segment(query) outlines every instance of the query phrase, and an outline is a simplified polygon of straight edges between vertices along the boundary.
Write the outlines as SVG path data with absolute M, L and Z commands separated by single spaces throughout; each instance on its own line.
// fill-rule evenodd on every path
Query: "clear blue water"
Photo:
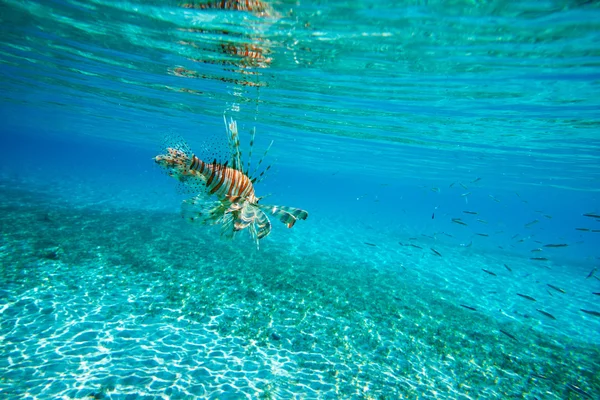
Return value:
M 22 1 L 0 0 L 0 398 L 208 398 L 341 399 L 450 398 L 598 398 L 600 394 L 600 219 L 586 214 L 600 215 L 600 11 L 597 2 L 573 1 L 406 2 L 272 1 L 259 11 L 203 9 L 194 1 Z M 199 150 L 210 139 L 224 134 L 223 114 L 238 120 L 244 155 L 255 126 L 254 163 L 273 140 L 266 162 L 274 165 L 256 189 L 270 203 L 305 208 L 310 216 L 289 229 L 277 221 L 258 249 L 246 234 L 227 242 L 216 229 L 187 223 L 180 218 L 180 202 L 188 197 L 153 164 L 165 135 L 178 134 Z

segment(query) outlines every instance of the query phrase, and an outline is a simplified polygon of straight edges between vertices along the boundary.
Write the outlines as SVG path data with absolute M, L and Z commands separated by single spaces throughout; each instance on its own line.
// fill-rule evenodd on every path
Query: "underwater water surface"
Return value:
M 104 398 L 109 399 L 430 399 L 592 399 L 600 397 L 600 13 L 597 2 L 581 1 L 214 1 L 0 0 L 0 399 Z M 181 217 L 181 202 L 193 196 L 154 163 L 166 135 L 182 137 L 197 154 L 213 151 L 225 137 L 224 115 L 237 120 L 244 164 L 252 149 L 252 167 L 269 148 L 259 172 L 271 166 L 255 190 L 269 204 L 297 207 L 309 212 L 290 229 L 271 215 L 272 232 L 257 245 L 245 229 L 232 240 L 222 239 L 219 227 L 186 222 Z

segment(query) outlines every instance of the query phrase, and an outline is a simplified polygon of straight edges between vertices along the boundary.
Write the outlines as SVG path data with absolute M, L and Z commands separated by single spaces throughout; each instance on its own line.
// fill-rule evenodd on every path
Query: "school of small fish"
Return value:
M 530 253 L 540 254 L 528 258 L 533 262 L 539 263 L 546 268 L 550 268 L 553 252 L 569 247 L 569 243 L 565 241 L 548 242 L 544 243 L 535 239 L 533 233 L 525 235 L 518 233 L 509 238 L 514 243 L 535 243 L 537 247 L 531 248 Z M 488 221 L 479 217 L 482 212 L 471 207 L 462 211 L 463 217 L 455 216 L 450 216 L 449 223 L 463 227 L 458 229 L 471 229 L 473 221 L 486 225 Z M 441 253 L 433 247 L 419 245 L 413 242 L 418 242 L 418 237 L 411 237 L 408 242 L 398 242 L 401 246 L 415 248 L 423 251 L 428 247 L 434 257 L 442 257 Z M 535 218 L 523 224 L 524 230 L 534 230 L 543 224 L 544 219 Z M 553 296 L 553 292 L 562 295 L 567 294 L 566 290 L 553 283 L 546 283 L 548 295 Z M 551 311 L 541 308 L 535 308 L 536 313 L 550 321 L 557 321 L 558 319 Z M 459 182 L 457 183 L 466 191 L 459 196 L 464 199 L 465 204 L 469 204 L 469 198 L 473 193 L 466 184 Z M 580 313 L 593 317 L 600 317 L 600 311 L 583 308 L 579 308 Z M 441 231 L 431 235 L 421 233 L 426 239 L 437 240 L 437 235 L 443 235 L 449 237 L 455 237 L 450 233 Z M 533 296 L 523 293 L 515 293 L 516 297 L 535 303 L 540 303 Z M 590 396 L 576 385 L 567 384 L 568 389 L 585 397 Z M 600 222 L 600 213 L 586 212 L 581 216 Z M 595 233 L 600 232 L 600 230 L 587 227 L 576 227 L 575 231 Z M 491 232 L 479 232 L 471 230 L 471 235 L 486 238 L 491 237 Z M 494 279 L 498 279 L 499 275 L 491 269 L 481 268 L 483 272 Z M 594 278 L 600 281 L 600 277 L 596 275 L 597 267 L 593 267 L 585 279 Z M 516 336 L 505 330 L 499 329 L 500 332 L 513 341 L 519 341 Z M 541 210 L 534 210 L 547 220 L 551 220 L 553 216 L 545 213 Z M 476 312 L 478 308 L 467 304 L 458 304 L 463 308 Z M 496 203 L 501 203 L 502 199 L 489 193 L 488 197 Z M 473 239 L 468 243 L 459 243 L 464 248 L 473 246 Z M 430 218 L 440 217 L 438 206 Z M 506 264 L 502 264 L 508 273 L 513 273 L 512 268 Z M 432 187 L 431 192 L 441 193 L 440 187 Z M 482 178 L 478 177 L 470 182 L 471 184 L 479 182 Z M 516 193 L 523 203 L 529 202 Z M 456 182 L 449 184 L 449 188 L 455 187 Z M 600 292 L 592 292 L 592 295 L 600 296 Z M 502 235 L 503 231 L 498 231 L 494 233 Z M 374 246 L 376 245 L 371 243 L 365 243 Z M 578 244 L 582 241 L 570 244 Z

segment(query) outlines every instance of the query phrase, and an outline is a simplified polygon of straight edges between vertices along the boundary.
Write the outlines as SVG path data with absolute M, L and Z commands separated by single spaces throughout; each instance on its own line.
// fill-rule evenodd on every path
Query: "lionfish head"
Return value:
M 171 169 L 186 168 L 189 163 L 189 159 L 188 155 L 184 152 L 180 150 L 170 147 L 166 149 L 168 154 L 160 155 L 154 157 L 155 162 L 160 166 L 164 168 Z

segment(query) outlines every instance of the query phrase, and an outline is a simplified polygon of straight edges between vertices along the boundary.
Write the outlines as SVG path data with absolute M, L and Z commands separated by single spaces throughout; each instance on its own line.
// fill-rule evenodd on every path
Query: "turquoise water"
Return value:
M 410 2 L 274 1 L 235 11 L 236 1 L 203 9 L 199 1 L 0 1 L 0 399 L 102 398 L 323 399 L 461 398 L 591 399 L 600 397 L 600 85 L 600 9 L 594 1 L 416 1 Z M 273 141 L 264 163 L 273 165 L 255 191 L 267 202 L 306 209 L 310 216 L 289 229 L 272 217 L 273 231 L 257 246 L 245 233 L 230 241 L 220 238 L 218 229 L 183 222 L 179 205 L 194 194 L 185 193 L 153 163 L 165 135 L 180 135 L 199 151 L 224 135 L 223 114 L 238 121 L 243 155 L 248 155 L 251 129 L 256 128 L 253 166 Z

